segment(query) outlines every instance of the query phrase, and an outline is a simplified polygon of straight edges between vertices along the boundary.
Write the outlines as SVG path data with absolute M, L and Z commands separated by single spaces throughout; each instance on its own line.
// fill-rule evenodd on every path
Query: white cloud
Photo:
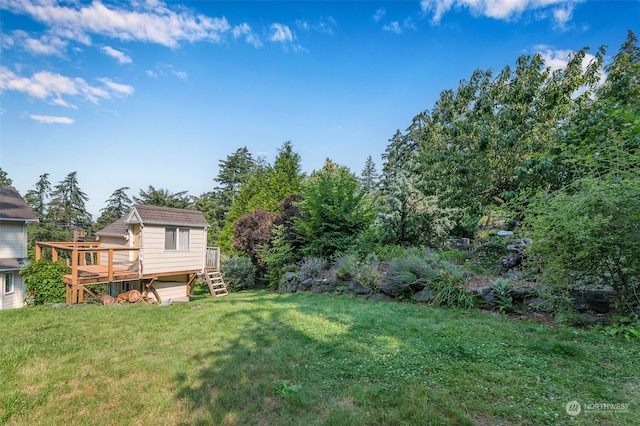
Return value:
M 383 30 L 396 33 L 396 34 L 400 34 L 402 33 L 402 29 L 400 25 L 397 21 L 393 21 L 383 26 Z
M 452 9 L 457 8 L 465 8 L 470 10 L 474 14 L 501 20 L 509 20 L 517 17 L 528 10 L 552 9 L 555 22 L 558 27 L 563 27 L 571 18 L 574 5 L 585 0 L 420 0 L 421 8 L 424 13 L 431 13 L 433 23 L 439 23 L 444 15 Z
M 244 36 L 246 42 L 252 45 L 256 48 L 262 47 L 262 43 L 258 35 L 254 33 L 249 24 L 244 23 L 239 25 L 238 25 L 233 28 L 232 33 L 233 37 L 237 39 L 238 38 Z
M 271 30 L 271 34 L 269 38 L 270 41 L 284 43 L 293 41 L 293 35 L 289 27 L 286 25 L 278 23 L 273 23 L 270 28 Z
M 105 5 L 97 0 L 89 4 L 83 4 L 79 2 L 71 2 L 64 6 L 49 0 L 3 0 L 3 7 L 15 13 L 28 15 L 39 22 L 49 25 L 55 34 L 72 35 L 85 44 L 90 43 L 90 34 L 97 34 L 123 40 L 155 43 L 174 48 L 182 42 L 208 41 L 220 42 L 223 34 L 230 30 L 230 26 L 225 17 L 218 18 L 194 13 L 185 8 L 181 8 L 177 11 L 170 9 L 162 1 L 136 2 L 132 3 L 131 7 L 126 9 L 119 5 Z
M 379 22 L 386 14 L 386 10 L 382 8 L 381 8 L 377 10 L 373 16 L 373 20 L 377 22 Z
M 187 72 L 183 71 L 176 71 L 173 65 L 167 64 L 161 64 L 157 66 L 155 70 L 146 70 L 145 72 L 148 76 L 152 78 L 156 78 L 162 76 L 172 75 L 176 76 L 181 79 L 184 80 L 188 78 Z
M 43 123 L 50 124 L 73 124 L 74 120 L 68 117 L 61 116 L 39 115 L 34 114 L 30 114 L 29 117 L 33 120 Z
M 103 46 L 102 51 L 109 56 L 113 57 L 114 58 L 121 64 L 133 63 L 132 62 L 132 58 L 127 55 L 123 52 L 115 49 L 109 46 Z
M 3 36 L 3 47 L 10 48 L 21 46 L 27 51 L 32 54 L 39 55 L 62 55 L 68 43 L 60 38 L 60 37 L 52 35 L 43 35 L 38 38 L 31 37 L 26 31 L 20 30 L 16 30 L 11 33 L 11 36 L 7 35 Z
M 96 104 L 102 99 L 110 99 L 114 96 L 130 95 L 133 91 L 133 87 L 113 82 L 105 78 L 98 80 L 105 86 L 101 87 L 91 85 L 81 78 L 72 78 L 47 71 L 42 71 L 35 73 L 30 77 L 21 76 L 11 71 L 4 66 L 0 66 L 0 91 L 11 90 L 25 93 L 32 97 L 43 100 L 50 99 L 49 103 L 61 106 L 73 107 L 64 100 L 63 96 L 78 96 Z
M 322 17 L 316 22 L 311 22 L 304 20 L 296 20 L 295 25 L 301 30 L 306 32 L 311 31 L 315 31 L 326 34 L 331 35 L 333 34 L 337 24 L 336 20 L 330 16 L 326 18 Z

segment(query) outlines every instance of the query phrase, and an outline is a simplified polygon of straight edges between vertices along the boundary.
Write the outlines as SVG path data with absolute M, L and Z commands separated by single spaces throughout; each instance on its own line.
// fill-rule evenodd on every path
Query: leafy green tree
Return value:
M 92 221 L 91 216 L 86 209 L 85 203 L 89 198 L 79 187 L 76 171 L 70 173 L 61 181 L 55 186 L 51 193 L 51 199 L 48 209 L 48 218 L 57 226 L 76 227 L 86 229 L 90 229 Z
M 40 222 L 44 222 L 46 217 L 48 200 L 51 193 L 51 185 L 48 178 L 49 174 L 45 173 L 40 176 L 38 182 L 34 185 L 36 189 L 29 190 L 25 195 L 25 200 L 37 216 Z
M 233 227 L 233 248 L 247 255 L 255 266 L 258 279 L 262 279 L 265 271 L 265 263 L 262 256 L 263 252 L 262 247 L 268 244 L 271 238 L 271 228 L 276 217 L 270 212 L 266 210 L 261 210 L 256 208 L 252 214 L 243 216 L 234 222 Z
M 213 191 L 202 193 L 202 194 L 193 198 L 194 205 L 193 206 L 196 210 L 201 211 L 210 225 L 208 229 L 207 240 L 207 245 L 214 245 L 219 235 L 220 230 L 217 218 L 220 211 L 220 200 Z
M 626 314 L 633 315 L 635 307 L 640 306 L 639 288 L 640 264 L 640 179 L 635 171 L 580 179 L 569 187 L 543 194 L 530 205 L 527 230 L 534 240 L 529 253 L 542 271 L 545 282 L 565 290 L 570 286 L 583 282 L 597 283 L 601 280 L 609 284 L 616 290 L 620 306 Z
M 256 161 L 250 178 L 243 183 L 225 220 L 225 224 L 220 234 L 219 243 L 224 250 L 229 250 L 231 245 L 233 223 L 242 216 L 249 214 L 255 209 L 267 210 L 274 214 L 278 212 L 280 203 L 290 195 L 299 193 L 301 184 L 305 177 L 301 171 L 300 156 L 294 152 L 291 143 L 287 141 L 279 151 L 273 166 L 261 161 Z
M 136 204 L 140 204 L 185 209 L 189 209 L 193 208 L 193 203 L 191 198 L 188 194 L 188 191 L 184 191 L 173 193 L 166 189 L 157 189 L 151 185 L 149 185 L 147 190 L 140 189 L 138 197 L 133 197 Z
M 346 167 L 338 165 L 328 158 L 321 170 L 315 171 L 305 183 L 301 193 L 303 198 L 299 203 L 301 217 L 296 221 L 296 229 L 302 241 L 304 255 L 328 259 L 345 252 L 357 245 L 359 237 L 368 230 L 375 216 L 373 205 L 367 191 L 363 189 L 358 178 Z
M 96 222 L 95 228 L 99 230 L 112 223 L 127 214 L 130 210 L 132 206 L 132 201 L 125 191 L 131 189 L 128 187 L 123 187 L 114 191 L 110 197 L 106 202 L 107 206 L 99 211 L 103 212 Z
M 0 186 L 12 186 L 12 179 L 9 178 L 7 173 L 1 168 L 0 169 Z

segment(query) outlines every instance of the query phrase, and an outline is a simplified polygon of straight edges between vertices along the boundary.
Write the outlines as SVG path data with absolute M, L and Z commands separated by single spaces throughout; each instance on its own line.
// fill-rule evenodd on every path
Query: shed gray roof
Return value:
M 195 210 L 182 209 L 144 205 L 136 205 L 134 208 L 141 220 L 143 224 L 166 225 L 200 227 L 208 227 L 209 225 L 202 212 Z
M 8 186 L 0 186 L 0 219 L 5 220 L 37 222 L 38 218 L 32 210 L 26 203 L 15 188 Z
M 127 226 L 130 223 L 136 223 L 138 220 L 131 220 L 127 221 L 130 217 L 135 218 L 136 213 L 142 224 L 155 225 L 183 226 L 190 227 L 199 227 L 203 228 L 209 226 L 202 212 L 194 210 L 180 209 L 146 205 L 136 205 L 130 213 L 112 223 L 96 233 L 97 236 L 107 236 L 124 237 L 128 233 Z
M 25 260 L 21 259 L 11 258 L 0 258 L 0 271 L 13 270 L 19 270 L 26 264 Z
M 114 222 L 108 225 L 96 233 L 97 236 L 108 236 L 123 237 L 127 234 L 127 230 L 126 217 L 128 216 L 123 216 Z

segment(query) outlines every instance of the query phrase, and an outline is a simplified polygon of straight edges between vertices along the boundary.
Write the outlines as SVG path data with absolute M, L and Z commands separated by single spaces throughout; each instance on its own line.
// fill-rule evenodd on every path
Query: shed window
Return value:
M 13 293 L 14 291 L 13 273 L 6 273 L 4 277 L 4 293 Z
M 189 245 L 190 237 L 189 239 L 190 230 L 189 228 L 169 227 L 165 227 L 165 250 L 189 250 Z

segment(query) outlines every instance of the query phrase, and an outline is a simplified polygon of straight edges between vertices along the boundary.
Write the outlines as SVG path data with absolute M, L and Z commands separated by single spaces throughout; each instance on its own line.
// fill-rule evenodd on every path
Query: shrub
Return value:
M 425 257 L 413 254 L 405 258 L 394 259 L 389 262 L 386 269 L 385 281 L 380 287 L 383 292 L 395 297 L 409 297 L 414 293 L 422 290 L 429 281 L 436 274 Z
M 221 272 L 228 289 L 231 291 L 238 291 L 255 287 L 256 283 L 255 279 L 256 267 L 248 257 L 238 256 L 232 256 L 221 268 Z
M 319 277 L 322 270 L 326 269 L 328 264 L 327 260 L 321 258 L 313 257 L 304 258 L 300 264 L 299 273 L 300 280 L 303 281 L 309 278 L 313 279 Z
M 492 292 L 495 298 L 494 304 L 498 309 L 501 313 L 505 313 L 511 310 L 513 306 L 513 300 L 511 296 L 512 285 L 511 281 L 505 278 L 499 278 L 492 282 L 491 286 Z
M 501 271 L 500 259 L 508 253 L 505 241 L 498 239 L 492 239 L 478 246 L 475 251 L 469 262 L 469 267 L 475 272 L 481 274 L 495 274 Z
M 54 303 L 62 303 L 66 302 L 66 287 L 62 279 L 63 275 L 70 273 L 71 268 L 62 263 L 45 260 L 41 260 L 36 262 L 31 262 L 19 272 L 24 278 L 29 295 L 29 299 L 33 304 Z
M 260 254 L 266 266 L 266 275 L 269 287 L 273 289 L 277 289 L 283 279 L 286 272 L 297 270 L 296 263 L 297 258 L 294 251 L 293 247 L 284 234 L 285 230 L 283 225 L 274 225 L 273 230 L 273 236 L 270 244 L 265 244 L 260 247 Z
M 333 276 L 338 280 L 344 281 L 348 281 L 356 277 L 358 265 L 358 258 L 353 254 L 347 254 L 341 256 L 336 259 L 333 266 L 332 271 Z
M 373 289 L 377 288 L 378 284 L 381 282 L 384 275 L 381 269 L 381 264 L 375 254 L 371 253 L 361 262 L 358 265 L 356 276 L 357 281 L 366 287 Z
M 446 262 L 442 262 L 435 275 L 429 285 L 435 291 L 435 295 L 431 302 L 437 306 L 458 307 L 468 309 L 475 307 L 475 299 L 472 293 L 468 291 L 467 286 L 468 273 L 456 265 Z
M 581 179 L 571 186 L 554 193 L 542 195 L 531 204 L 527 225 L 534 242 L 528 250 L 532 255 L 533 260 L 542 271 L 544 280 L 551 285 L 565 288 L 578 282 L 601 281 L 610 285 L 616 290 L 619 306 L 625 314 L 632 314 L 636 306 L 640 306 L 640 298 L 638 294 L 638 279 L 640 271 L 640 181 L 635 172 L 628 175 L 624 173 L 605 176 Z

